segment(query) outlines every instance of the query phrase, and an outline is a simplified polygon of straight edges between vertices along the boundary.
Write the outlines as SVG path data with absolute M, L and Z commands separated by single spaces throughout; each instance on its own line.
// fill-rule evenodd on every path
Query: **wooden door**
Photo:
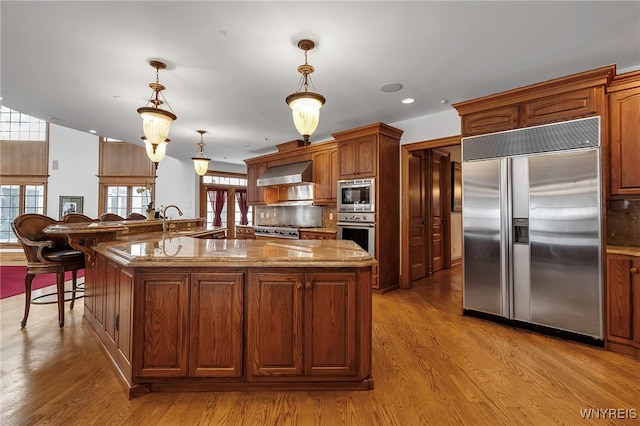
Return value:
M 303 343 L 302 339 L 303 317 L 304 273 L 266 273 L 257 272 L 249 274 L 248 312 L 247 321 L 248 325 L 247 338 L 248 381 L 260 376 L 298 376 L 303 374 Z
M 243 272 L 233 273 L 196 273 L 192 274 L 190 333 L 189 375 L 197 377 L 240 377 L 242 373 L 243 349 Z
M 431 241 L 431 257 L 432 273 L 439 271 L 446 267 L 447 252 L 449 244 L 447 240 L 448 234 L 448 223 L 447 210 L 449 197 L 447 197 L 449 185 L 447 181 L 448 177 L 447 173 L 450 153 L 435 149 L 431 150 L 430 161 L 431 159 L 430 199 L 431 211 L 431 227 L 430 231 Z
M 337 273 L 307 274 L 305 285 L 305 337 L 304 352 L 305 374 L 317 376 L 351 376 L 357 373 L 356 352 L 357 331 L 356 316 L 357 301 L 355 293 L 356 289 L 356 274 L 351 272 Z
M 408 190 L 409 198 L 409 203 L 408 207 L 409 215 L 409 261 L 411 277 L 411 282 L 425 277 L 429 272 L 428 244 L 427 235 L 428 216 L 426 193 L 426 168 L 425 155 L 423 151 L 413 152 L 409 158 L 409 186 Z

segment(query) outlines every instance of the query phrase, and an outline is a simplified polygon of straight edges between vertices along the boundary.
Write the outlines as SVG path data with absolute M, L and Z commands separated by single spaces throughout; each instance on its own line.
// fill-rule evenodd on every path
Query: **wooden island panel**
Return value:
M 151 236 L 147 239 L 102 243 L 94 246 L 96 263 L 86 266 L 95 279 L 87 283 L 92 299 L 88 304 L 99 309 L 85 309 L 85 317 L 112 361 L 125 392 L 131 398 L 153 391 L 325 390 L 367 390 L 373 387 L 371 372 L 371 291 L 372 269 L 376 261 L 352 241 L 320 240 L 203 240 L 183 236 L 159 239 Z

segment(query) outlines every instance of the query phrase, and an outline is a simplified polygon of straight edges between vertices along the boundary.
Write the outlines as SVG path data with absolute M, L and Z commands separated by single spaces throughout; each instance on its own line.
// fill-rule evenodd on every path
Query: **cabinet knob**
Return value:
M 309 280 L 305 285 L 306 289 L 310 289 L 312 288 L 312 284 Z
M 300 282 L 298 282 L 296 286 L 297 289 L 301 289 L 303 288 L 303 284 Z
M 635 274 L 639 272 L 639 269 L 635 267 L 631 267 L 630 269 L 630 273 Z

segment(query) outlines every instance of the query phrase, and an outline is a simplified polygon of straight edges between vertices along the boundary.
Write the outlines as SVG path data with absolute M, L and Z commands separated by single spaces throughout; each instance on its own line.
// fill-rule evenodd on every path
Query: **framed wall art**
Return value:
M 62 219 L 66 215 L 70 213 L 83 213 L 83 196 L 59 196 L 59 218 Z

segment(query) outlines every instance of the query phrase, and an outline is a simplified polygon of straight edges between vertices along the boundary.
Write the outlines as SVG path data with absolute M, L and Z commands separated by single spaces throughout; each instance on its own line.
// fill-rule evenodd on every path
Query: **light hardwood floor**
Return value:
M 271 425 L 556 425 L 595 424 L 581 418 L 581 409 L 622 409 L 617 415 L 636 413 L 637 418 L 597 420 L 597 425 L 628 425 L 640 423 L 640 362 L 630 357 L 592 347 L 461 315 L 461 293 L 460 266 L 451 271 L 443 271 L 411 288 L 373 297 L 373 360 L 374 390 L 354 392 L 306 392 L 154 393 L 129 401 L 125 397 L 105 356 L 89 329 L 82 323 L 82 303 L 66 315 L 66 325 L 61 331 L 57 326 L 55 305 L 33 306 L 26 330 L 20 329 L 23 295 L 1 300 L 1 425 L 10 425 Z

